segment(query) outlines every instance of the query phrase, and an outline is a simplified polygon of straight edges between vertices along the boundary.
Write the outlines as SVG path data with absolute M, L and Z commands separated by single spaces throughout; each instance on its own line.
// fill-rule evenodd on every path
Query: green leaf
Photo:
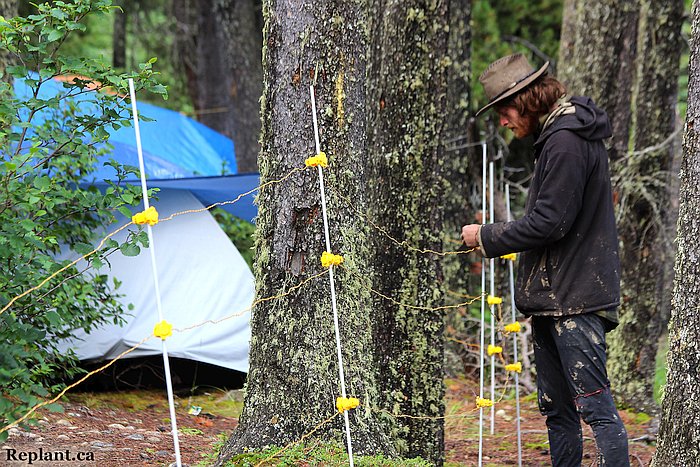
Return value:
M 36 227 L 36 223 L 33 221 L 29 219 L 23 219 L 18 223 L 27 231 L 31 231 Z
M 55 42 L 61 39 L 64 35 L 63 31 L 55 30 L 55 29 L 50 31 L 46 39 L 50 42 Z
M 122 215 L 123 215 L 129 219 L 131 219 L 132 215 L 132 214 L 131 210 L 127 207 L 126 206 L 122 206 L 117 209 Z
M 59 315 L 54 311 L 50 311 L 46 313 L 45 312 L 45 317 L 51 326 L 56 327 L 60 326 L 62 323 L 62 321 Z
M 73 250 L 81 255 L 85 255 L 91 253 L 94 248 L 92 244 L 84 243 L 80 242 L 82 243 L 78 243 L 73 246 Z
M 92 258 L 91 264 L 93 268 L 98 270 L 104 266 L 104 264 L 103 260 L 99 257 L 95 256 L 97 257 Z
M 44 192 L 48 191 L 50 189 L 51 181 L 48 176 L 42 176 L 34 179 L 34 186 L 41 191 Z
M 136 245 L 125 243 L 120 246 L 120 250 L 123 255 L 126 256 L 130 257 L 137 256 L 140 252 L 140 247 Z

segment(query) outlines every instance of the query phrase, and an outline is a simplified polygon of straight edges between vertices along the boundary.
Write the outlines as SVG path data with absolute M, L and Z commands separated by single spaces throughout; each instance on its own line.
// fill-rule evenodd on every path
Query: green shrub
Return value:
M 85 29 L 82 20 L 86 15 L 107 13 L 112 8 L 110 0 L 73 0 L 38 4 L 35 14 L 10 19 L 0 18 L 0 46 L 9 52 L 11 63 L 0 63 L 0 70 L 7 71 L 0 85 L 0 186 L 0 309 L 4 310 L 0 316 L 0 417 L 3 426 L 16 420 L 32 406 L 61 387 L 60 378 L 77 374 L 75 355 L 58 353 L 55 341 L 68 336 L 76 329 L 90 330 L 104 322 L 120 322 L 121 308 L 113 292 L 119 282 L 112 283 L 98 270 L 108 264 L 109 254 L 119 249 L 126 254 L 138 254 L 139 246 L 148 243 L 144 230 L 134 228 L 124 244 L 109 239 L 100 251 L 56 276 L 30 293 L 17 298 L 69 263 L 57 260 L 68 247 L 79 254 L 89 253 L 98 231 L 115 219 L 116 210 L 130 216 L 128 205 L 137 204 L 141 198 L 139 188 L 115 182 L 104 192 L 91 188 L 81 188 L 79 184 L 93 169 L 97 156 L 108 149 L 106 129 L 130 125 L 127 98 L 128 78 L 133 78 L 138 88 L 165 95 L 165 89 L 155 81 L 150 62 L 142 65 L 137 73 L 118 74 L 98 61 L 60 55 L 60 46 L 71 32 Z M 56 76 L 80 76 L 64 84 L 64 94 L 42 99 L 38 91 Z M 17 99 L 6 75 L 15 80 L 24 80 L 33 93 L 27 99 Z M 118 180 L 122 180 L 135 170 L 111 162 Z M 78 105 L 73 98 L 78 95 L 91 103 Z M 0 441 L 8 435 L 0 433 Z

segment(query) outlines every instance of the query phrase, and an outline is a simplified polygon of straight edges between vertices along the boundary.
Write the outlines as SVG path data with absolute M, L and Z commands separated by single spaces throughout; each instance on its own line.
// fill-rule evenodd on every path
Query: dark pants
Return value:
M 627 433 L 614 404 L 610 391 L 606 368 L 605 320 L 593 313 L 567 317 L 532 317 L 535 361 L 537 371 L 538 401 L 541 413 L 546 416 L 551 456 L 553 466 L 580 467 L 582 460 L 583 449 L 581 419 L 592 427 L 598 449 L 599 464 L 614 467 L 629 466 Z

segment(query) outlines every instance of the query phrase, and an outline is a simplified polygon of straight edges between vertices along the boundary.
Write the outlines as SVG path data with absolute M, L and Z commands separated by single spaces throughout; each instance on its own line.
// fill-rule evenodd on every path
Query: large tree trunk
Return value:
M 613 143 L 610 154 L 617 204 L 618 227 L 620 232 L 621 284 L 620 328 L 610 335 L 609 371 L 616 394 L 625 404 L 640 410 L 654 412 L 657 407 L 653 399 L 654 367 L 647 362 L 653 362 L 658 348 L 658 339 L 665 326 L 663 306 L 660 302 L 660 291 L 663 286 L 663 255 L 658 252 L 664 238 L 664 210 L 668 200 L 667 175 L 672 160 L 670 147 L 654 151 L 644 150 L 665 140 L 672 134 L 680 49 L 681 0 L 600 0 L 589 2 L 582 0 L 569 0 L 565 8 L 565 24 L 560 51 L 559 75 L 574 94 L 588 94 L 609 113 L 613 127 Z M 630 135 L 635 152 L 629 153 Z
M 421 248 L 441 249 L 441 235 L 443 188 L 442 167 L 439 150 L 445 111 L 447 35 L 447 1 L 425 2 L 414 0 L 375 1 L 371 15 L 370 32 L 372 47 L 368 77 L 369 118 L 372 192 L 371 216 L 379 221 L 392 237 Z M 382 382 L 382 406 L 396 414 L 415 416 L 441 416 L 444 412 L 443 394 L 444 317 L 442 312 L 417 310 L 376 298 L 374 336 L 377 370 Z M 405 304 L 433 307 L 443 303 L 438 283 L 442 274 L 439 258 L 399 247 L 382 236 L 375 236 L 374 276 L 377 290 Z M 444 454 L 444 420 L 399 417 L 397 421 L 403 456 L 418 456 L 441 465 Z
M 338 305 L 348 395 L 360 398 L 362 406 L 349 415 L 355 453 L 393 453 L 391 445 L 375 419 L 382 402 L 372 351 L 372 299 L 365 280 L 368 237 L 365 224 L 355 211 L 364 212 L 367 178 L 364 169 L 368 157 L 365 134 L 366 111 L 365 88 L 366 57 L 365 12 L 360 1 L 324 0 L 297 3 L 284 0 L 266 0 L 263 10 L 265 20 L 263 57 L 262 150 L 259 164 L 262 184 L 279 178 L 304 164 L 304 159 L 315 153 L 309 86 L 315 82 L 322 149 L 329 155 L 329 169 L 325 170 L 332 251 L 346 256 L 345 266 L 334 270 L 338 286 Z M 290 294 L 257 304 L 253 309 L 250 363 L 244 407 L 239 424 L 221 453 L 220 461 L 246 448 L 260 448 L 270 445 L 282 446 L 297 440 L 335 412 L 335 400 L 341 393 L 327 274 Z M 258 299 L 277 295 L 323 270 L 319 259 L 325 248 L 317 169 L 308 169 L 284 182 L 261 190 L 258 199 L 255 272 Z M 342 416 L 316 430 L 314 437 L 323 440 L 334 438 L 342 442 Z M 340 200 L 339 193 L 353 201 L 353 207 Z
M 633 107 L 633 152 L 612 164 L 615 175 L 615 189 L 620 199 L 619 226 L 621 245 L 620 255 L 622 268 L 622 301 L 620 309 L 621 326 L 610 336 L 609 374 L 616 393 L 622 403 L 641 411 L 656 413 L 659 409 L 653 397 L 655 366 L 649 363 L 655 361 L 659 339 L 667 325 L 669 304 L 662 302 L 666 261 L 670 260 L 672 247 L 667 228 L 668 222 L 675 217 L 668 208 L 671 182 L 669 175 L 674 153 L 679 64 L 682 45 L 681 29 L 684 7 L 682 0 L 641 0 L 637 68 L 637 79 Z
M 213 129 L 233 139 L 238 172 L 252 172 L 257 170 L 257 157 L 259 152 L 260 116 L 260 100 L 262 76 L 261 61 L 262 35 L 258 0 L 174 0 L 173 9 L 177 22 L 176 44 L 184 71 L 187 77 L 188 89 L 198 120 Z
M 442 155 L 445 186 L 443 225 L 443 242 L 446 249 L 456 250 L 462 246 L 460 235 L 462 226 L 475 221 L 476 211 L 481 209 L 480 191 L 481 149 L 472 145 L 478 138 L 470 106 L 472 73 L 471 66 L 471 0 L 449 0 L 449 26 L 446 110 L 444 135 L 440 147 Z M 464 314 L 455 312 L 446 315 L 446 370 L 448 374 L 461 372 L 467 365 L 474 366 L 473 353 L 465 351 L 463 344 L 449 339 L 462 337 L 475 332 L 469 321 L 465 319 Z M 470 271 L 470 262 L 475 260 L 468 255 L 452 255 L 442 258 L 442 269 L 445 290 L 466 294 L 478 287 L 471 279 L 475 277 Z M 448 298 L 451 304 L 465 301 L 454 294 Z
M 562 10 L 562 23 L 559 48 L 559 56 L 557 62 L 557 67 L 562 63 L 569 67 L 573 67 L 575 56 L 574 58 L 576 38 L 577 0 L 564 0 Z M 561 70 L 557 70 L 557 75 L 561 80 L 566 81 L 571 77 L 571 71 L 563 70 L 564 66 Z
M 559 62 L 557 68 L 558 78 L 567 85 L 570 94 L 590 96 L 599 105 L 607 111 L 613 126 L 613 139 L 610 154 L 612 159 L 624 156 L 627 151 L 631 116 L 630 107 L 634 78 L 638 15 L 638 0 L 568 0 L 575 3 L 566 5 L 561 41 Z M 571 12 L 575 12 L 572 19 Z
M 697 253 L 700 249 L 700 199 L 697 195 L 697 188 L 700 184 L 700 137 L 695 129 L 695 123 L 700 124 L 700 51 L 697 40 L 700 29 L 700 2 L 695 0 L 693 6 L 693 19 L 688 102 L 683 149 L 683 161 L 680 175 L 681 183 L 680 202 L 674 287 L 669 334 L 668 372 L 662 407 L 662 413 L 658 443 L 652 466 L 677 466 L 696 465 L 700 456 L 700 411 L 698 405 L 700 394 L 700 314 L 700 257 Z

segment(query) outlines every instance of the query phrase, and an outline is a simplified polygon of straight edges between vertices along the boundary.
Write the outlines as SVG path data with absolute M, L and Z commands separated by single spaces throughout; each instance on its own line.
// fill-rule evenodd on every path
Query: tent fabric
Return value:
M 140 121 L 140 133 L 146 174 L 149 186 L 186 190 L 191 191 L 205 206 L 234 199 L 240 194 L 256 187 L 260 181 L 256 173 L 238 175 L 233 140 L 182 114 L 147 103 L 138 102 L 139 116 L 151 118 L 155 121 Z M 112 158 L 119 163 L 138 167 L 138 160 L 134 127 L 124 127 L 117 130 L 109 127 L 111 150 L 100 158 L 95 166 L 96 170 L 83 180 L 86 184 L 105 185 L 104 180 L 114 180 L 117 174 L 112 167 L 103 164 Z M 235 203 L 221 207 L 233 215 L 251 222 L 258 211 L 253 202 L 254 195 L 248 195 Z M 52 79 L 41 86 L 38 98 L 45 99 L 67 94 L 68 90 L 60 80 Z M 95 111 L 94 94 L 90 92 L 70 98 L 79 103 L 78 109 L 84 114 Z M 24 80 L 16 79 L 13 84 L 17 98 L 25 99 L 30 97 L 31 89 Z M 33 123 L 38 126 L 48 117 L 48 111 L 43 111 L 34 116 Z M 127 182 L 139 184 L 140 180 L 134 179 Z M 131 119 L 131 115 L 125 111 L 124 118 Z M 35 80 L 39 76 L 30 76 Z
M 174 332 L 167 340 L 169 355 L 212 364 L 244 372 L 248 372 L 248 352 L 250 337 L 250 312 L 246 310 L 251 306 L 254 296 L 253 276 L 240 254 L 208 211 L 181 215 L 153 227 L 153 231 L 163 316 L 176 330 L 210 320 L 216 321 L 232 314 L 242 314 L 216 324 L 211 323 L 183 332 Z M 125 306 L 131 302 L 135 307 L 126 318 L 126 324 L 122 327 L 109 323 L 87 335 L 81 330 L 74 331 L 74 337 L 59 344 L 65 349 L 72 347 L 80 359 L 85 361 L 112 359 L 152 333 L 155 323 L 159 321 L 154 290 L 150 253 L 144 249 L 137 257 L 125 257 L 119 251 L 109 257 L 111 268 L 106 273 L 119 279 L 123 283 L 117 292 L 123 296 L 119 299 Z M 202 204 L 187 190 L 164 189 L 159 195 L 159 200 L 153 203 L 162 218 L 183 210 L 202 209 Z M 126 357 L 139 357 L 161 354 L 162 348 L 160 340 L 154 337 Z M 113 238 L 122 242 L 129 232 L 122 231 Z M 110 233 L 117 225 L 105 229 Z
M 253 223 L 258 211 L 254 203 L 254 198 L 257 193 L 256 189 L 259 185 L 259 174 L 255 173 L 212 177 L 198 177 L 171 179 L 151 179 L 147 180 L 149 188 L 184 190 L 191 192 L 205 207 L 218 203 L 223 203 L 234 200 L 243 194 L 249 193 L 234 203 L 221 205 L 220 208 L 239 218 Z M 130 180 L 125 183 L 140 185 L 140 180 Z M 105 182 L 96 182 L 96 186 L 100 187 L 107 186 Z
M 167 346 L 170 355 L 247 372 L 250 331 L 249 325 L 250 313 L 244 312 L 252 303 L 254 292 L 253 273 L 208 211 L 175 217 L 154 227 L 155 248 L 164 318 L 176 328 L 183 328 L 208 320 L 217 321 L 228 315 L 243 312 L 241 316 L 229 319 L 217 324 L 209 324 L 169 337 Z M 148 186 L 162 189 L 153 203 L 162 218 L 183 210 L 199 210 L 206 206 L 235 199 L 240 194 L 255 188 L 259 184 L 257 174 L 236 175 L 237 170 L 233 142 L 225 136 L 179 113 L 139 101 L 140 133 Z M 150 335 L 158 319 L 150 254 L 143 250 L 137 257 L 125 257 L 119 251 L 109 257 L 110 268 L 100 271 L 118 279 L 123 284 L 117 291 L 124 306 L 135 305 L 123 327 L 107 324 L 88 333 L 76 329 L 72 338 L 59 344 L 64 350 L 72 347 L 79 359 L 89 361 L 112 359 Z M 96 162 L 95 171 L 83 179 L 83 184 L 104 187 L 107 180 L 115 180 L 116 171 L 103 163 L 111 159 L 125 165 L 139 166 L 135 132 L 132 127 L 108 128 L 110 149 Z M 252 221 L 257 212 L 252 194 L 222 208 L 242 219 Z M 60 79 L 50 79 L 40 87 L 39 99 L 49 99 L 65 95 L 69 90 Z M 92 91 L 70 97 L 81 115 L 98 112 Z M 151 339 L 127 356 L 134 357 L 157 355 L 163 351 L 159 339 Z M 31 90 L 24 80 L 16 79 L 14 83 L 15 95 L 21 99 L 31 98 Z M 50 117 L 52 110 L 44 109 L 33 116 L 32 125 L 40 125 Z M 123 242 L 128 232 L 121 232 L 114 239 Z M 123 112 L 123 118 L 131 120 L 130 109 Z M 136 178 L 125 183 L 141 184 Z M 235 175 L 221 176 L 224 172 Z
M 140 119 L 140 133 L 146 171 L 149 178 L 166 179 L 200 176 L 213 176 L 237 172 L 233 140 L 186 116 L 174 111 L 143 102 L 137 102 Z M 134 127 L 124 127 L 117 129 L 107 127 L 110 144 L 114 146 L 113 150 L 102 157 L 96 166 L 97 171 L 90 176 L 97 180 L 115 178 L 115 171 L 110 167 L 104 167 L 103 162 L 113 158 L 121 163 L 138 167 Z M 66 95 L 69 91 L 65 82 L 55 78 L 47 81 L 41 85 L 38 99 L 46 99 Z M 95 113 L 97 108 L 94 102 L 94 92 L 87 92 L 70 97 L 71 101 L 78 103 L 77 113 L 85 115 Z M 15 95 L 22 100 L 32 97 L 32 90 L 23 79 L 15 79 L 14 84 Z M 32 120 L 34 125 L 41 125 L 49 116 L 51 111 L 47 109 L 37 113 Z M 132 119 L 130 107 L 123 111 L 123 119 Z M 38 79 L 38 75 L 31 75 L 31 79 Z M 144 116 L 154 121 L 145 121 Z

